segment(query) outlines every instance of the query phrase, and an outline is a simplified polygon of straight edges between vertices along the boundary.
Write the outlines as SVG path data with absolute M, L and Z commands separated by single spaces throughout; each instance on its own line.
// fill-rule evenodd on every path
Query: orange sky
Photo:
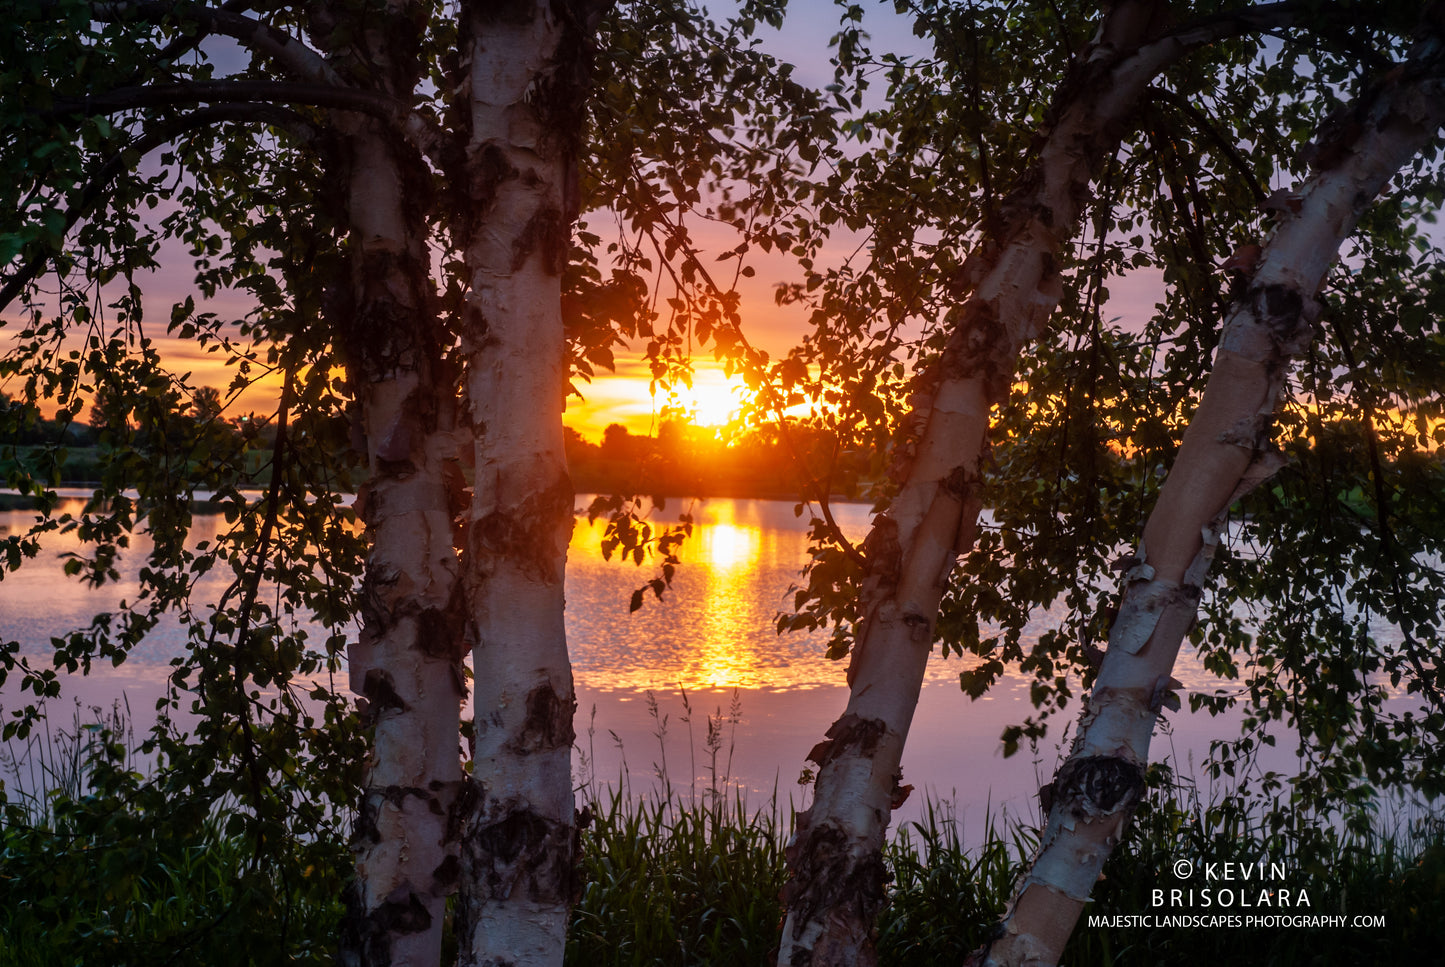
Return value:
M 583 398 L 570 398 L 563 421 L 595 443 L 609 423 L 619 423 L 635 434 L 654 434 L 664 407 L 681 403 L 701 426 L 723 424 L 739 404 L 742 380 L 725 378 L 721 365 L 713 360 L 710 345 L 695 352 L 693 391 L 679 387 L 674 401 L 662 390 L 655 397 L 649 393 L 649 371 L 639 347 L 616 352 L 616 372 L 599 372 L 591 383 L 576 381 Z M 794 344 L 807 328 L 804 314 L 795 307 L 779 307 L 773 302 L 773 285 L 789 276 L 788 260 L 775 256 L 770 260 L 752 262 L 758 269 L 756 278 L 739 280 L 744 331 L 751 343 L 777 357 Z M 224 353 L 201 350 L 194 342 L 164 335 L 158 322 L 146 330 L 176 373 L 189 373 L 192 386 L 210 385 L 225 391 L 235 371 L 224 364 Z M 1107 315 L 1140 322 L 1151 312 L 1160 284 L 1146 272 L 1113 282 Z M 170 303 L 186 294 L 173 273 L 160 272 L 146 283 L 148 317 L 154 320 L 168 319 Z M 229 404 L 228 415 L 272 411 L 279 391 L 279 376 L 261 379 Z M 233 296 L 219 298 L 200 308 L 235 317 L 244 314 L 247 305 Z M 19 327 L 12 315 L 0 333 L 0 350 L 10 341 Z
M 666 390 L 650 391 L 650 372 L 640 348 L 617 350 L 615 372 L 599 371 L 592 382 L 574 381 L 582 396 L 568 399 L 564 422 L 596 443 L 607 425 L 618 422 L 634 434 L 654 434 L 665 407 L 682 405 L 700 425 L 724 424 L 740 405 L 741 378 L 727 378 L 707 346 L 694 355 L 692 389 L 678 385 L 671 397 Z M 159 322 L 145 328 L 173 372 L 187 375 L 190 386 L 214 386 L 225 396 L 235 372 L 221 351 L 209 352 L 192 341 L 165 334 Z M 770 285 L 754 283 L 743 295 L 748 337 L 752 342 L 778 355 L 802 334 L 801 323 L 773 304 Z M 281 387 L 279 374 L 260 378 L 227 404 L 228 416 L 272 412 Z M 154 275 L 155 285 L 142 283 L 147 293 L 147 317 L 153 320 L 168 318 L 170 303 L 186 294 L 163 272 Z M 233 296 L 223 296 L 198 308 L 234 317 L 245 315 L 246 303 Z M 6 351 L 22 327 L 14 313 L 8 313 L 0 333 L 0 352 Z M 13 386 L 0 385 L 0 392 L 19 395 L 19 381 Z M 43 415 L 52 416 L 57 405 L 42 406 Z
M 584 398 L 570 398 L 564 421 L 593 441 L 614 421 L 641 435 L 653 432 L 668 398 L 648 394 L 648 372 L 638 345 L 629 350 L 618 349 L 616 373 L 599 372 L 593 382 L 576 384 Z M 224 366 L 221 354 L 201 352 L 193 343 L 164 335 L 163 328 L 173 303 L 191 293 L 191 260 L 182 246 L 167 242 L 157 256 L 165 268 L 141 282 L 147 300 L 148 333 L 177 373 L 190 373 L 190 384 L 214 386 L 224 392 L 235 371 Z M 806 313 L 794 307 L 777 307 L 772 294 L 777 283 L 798 280 L 791 257 L 775 252 L 766 256 L 754 249 L 747 261 L 757 275 L 737 280 L 744 331 L 750 343 L 776 357 L 786 352 L 806 331 Z M 779 56 L 798 65 L 796 80 L 819 87 L 833 80 L 826 47 L 817 31 L 819 24 L 836 24 L 839 13 L 828 0 L 797 0 L 781 31 L 767 40 Z M 723 422 L 736 403 L 709 347 L 695 347 L 695 392 L 683 394 L 682 402 L 703 426 Z M 691 222 L 688 227 L 704 261 L 721 273 L 716 281 L 727 286 L 737 262 L 713 263 L 714 254 L 732 248 L 738 240 L 729 229 L 707 222 Z M 912 16 L 894 14 L 885 7 L 870 13 L 869 30 L 880 49 L 915 49 L 922 43 L 912 34 Z M 279 388 L 279 377 L 260 380 L 228 405 L 228 415 L 272 411 Z M 1155 283 L 1137 300 L 1132 293 L 1143 290 L 1124 279 L 1111 286 L 1120 315 L 1142 320 L 1153 307 Z M 842 233 L 817 257 L 819 268 L 839 264 L 859 248 L 860 237 Z M 197 308 L 238 319 L 249 308 L 240 296 L 226 293 Z M 0 332 L 0 352 L 4 351 L 18 327 L 12 319 Z M 592 230 L 602 230 L 603 217 Z

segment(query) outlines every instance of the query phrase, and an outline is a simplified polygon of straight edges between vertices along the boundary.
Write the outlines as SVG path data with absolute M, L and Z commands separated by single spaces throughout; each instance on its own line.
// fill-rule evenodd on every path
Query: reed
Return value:
M 0 963 L 22 967 L 61 965 L 331 963 L 341 911 L 338 898 L 350 864 L 344 842 L 295 842 L 260 853 L 251 839 L 227 834 L 223 803 L 206 812 L 136 807 L 115 773 L 140 781 L 123 714 L 115 713 L 31 744 L 23 764 L 48 786 L 40 796 L 9 790 L 0 831 Z M 1165 764 L 1150 768 L 1148 794 L 1130 835 L 1111 860 L 1063 961 L 1073 965 L 1364 965 L 1445 950 L 1445 829 L 1438 811 L 1424 808 L 1380 821 L 1367 832 L 1299 823 L 1277 831 L 1225 797 L 1209 798 Z M 679 720 L 688 732 L 690 777 L 684 783 L 668 773 L 669 717 L 653 702 L 659 756 L 649 776 L 636 780 L 625 767 L 607 783 L 586 772 L 597 730 L 589 727 L 578 786 L 581 815 L 577 899 L 566 962 L 577 967 L 744 967 L 769 963 L 780 918 L 785 852 L 797 805 L 774 790 L 752 803 L 729 773 L 739 707 L 698 718 L 687 698 Z M 929 798 L 918 819 L 901 824 L 887 849 L 888 903 L 877 932 L 882 965 L 957 965 L 990 931 L 1035 840 L 1029 826 L 1000 812 L 985 817 L 980 846 L 970 846 L 948 800 Z M 1159 916 L 1154 890 L 1182 887 L 1173 864 L 1281 863 L 1286 875 L 1262 885 L 1309 892 L 1309 913 L 1383 916 L 1383 927 L 1270 929 L 1089 925 L 1088 916 Z M 8 771 L 13 781 L 23 761 L 11 759 Z

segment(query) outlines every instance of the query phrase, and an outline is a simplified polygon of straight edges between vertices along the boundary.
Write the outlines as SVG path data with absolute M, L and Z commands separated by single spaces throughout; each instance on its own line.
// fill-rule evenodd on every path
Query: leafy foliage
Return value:
M 1049 332 L 1025 354 L 1007 402 L 996 409 L 983 469 L 984 530 L 953 576 L 935 632 L 941 650 L 964 655 L 963 689 L 976 698 L 1007 672 L 1027 675 L 1038 712 L 1003 733 L 1006 752 L 1046 734 L 1051 718 L 1091 682 L 1112 617 L 1119 579 L 1198 399 L 1226 308 L 1282 199 L 1273 192 L 1328 159 L 1352 94 L 1398 59 L 1415 25 L 1399 8 L 1374 3 L 1343 12 L 1326 4 L 1289 29 L 1249 32 L 1191 54 L 1158 80 L 1116 157 L 1100 160 L 1081 229 L 1059 265 L 1066 281 Z M 1217 770 L 1244 768 L 1260 744 L 1298 735 L 1305 768 L 1288 786 L 1292 808 L 1329 805 L 1365 814 L 1377 784 L 1402 783 L 1434 791 L 1432 731 L 1445 724 L 1439 690 L 1440 532 L 1431 518 L 1440 469 L 1437 295 L 1441 253 L 1430 225 L 1441 199 L 1439 158 L 1428 154 L 1400 177 L 1364 224 L 1329 287 L 1314 354 L 1290 379 L 1288 405 L 1274 436 L 1292 462 L 1275 484 L 1241 503 L 1194 641 L 1207 668 L 1242 686 L 1191 697 L 1196 707 L 1246 706 L 1246 733 L 1218 750 Z M 1092 32 L 1092 5 L 976 3 L 907 5 L 928 54 L 874 53 L 859 23 L 835 39 L 838 93 L 866 107 L 840 124 L 842 137 L 814 194 L 815 225 L 798 255 L 803 277 L 778 295 L 811 311 L 810 334 L 770 375 L 792 402 L 808 404 L 805 424 L 873 457 L 878 507 L 892 494 L 888 473 L 908 463 L 928 374 L 969 291 L 968 254 L 987 254 L 1001 205 L 1028 186 L 1036 134 L 1071 83 L 1070 58 Z M 831 628 L 833 658 L 848 654 L 857 620 L 858 559 L 819 518 L 807 578 L 781 628 Z M 1112 317 L 1111 286 L 1163 283 L 1153 316 Z M 1173 8 L 1171 25 L 1234 16 L 1231 6 L 1202 3 Z M 1273 811 L 1283 777 L 1241 789 Z M 1063 616 L 1037 632 L 1040 610 L 1062 605 Z M 829 260 L 822 253 L 847 238 L 851 257 Z

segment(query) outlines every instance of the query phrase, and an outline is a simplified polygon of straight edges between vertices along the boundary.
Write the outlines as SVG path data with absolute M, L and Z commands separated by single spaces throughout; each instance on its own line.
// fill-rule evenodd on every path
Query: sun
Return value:
M 694 372 L 692 387 L 679 386 L 677 393 L 680 403 L 694 425 L 702 427 L 717 427 L 726 425 L 734 419 L 741 408 L 740 394 L 744 387 L 730 381 L 720 369 L 699 369 Z

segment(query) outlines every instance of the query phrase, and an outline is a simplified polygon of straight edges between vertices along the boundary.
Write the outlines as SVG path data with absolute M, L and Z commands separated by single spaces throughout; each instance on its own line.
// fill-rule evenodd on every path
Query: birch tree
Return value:
M 1101 870 L 1142 794 L 1150 739 L 1163 706 L 1179 707 L 1172 671 L 1182 641 L 1196 619 L 1201 590 L 1231 508 L 1241 496 L 1270 478 L 1282 462 L 1269 433 L 1292 360 L 1308 348 L 1323 311 L 1317 297 L 1342 245 L 1374 199 L 1403 166 L 1437 143 L 1445 114 L 1445 37 L 1432 32 L 1375 88 L 1362 94 L 1313 144 L 1314 170 L 1309 180 L 1277 197 L 1282 214 L 1231 309 L 1204 393 L 1126 573 L 1118 615 L 1110 630 L 1108 647 L 1068 757 L 1051 782 L 1052 803 L 1039 848 L 1011 901 L 999 936 L 975 961 L 981 964 L 1055 964 Z
M 643 334 L 662 376 L 676 364 L 679 348 L 729 320 L 723 299 L 698 307 L 680 287 L 674 316 L 659 320 L 649 307 L 647 274 L 691 247 L 683 220 L 722 181 L 745 183 L 781 160 L 762 135 L 795 111 L 827 125 L 816 100 L 747 39 L 776 5 L 747 4 L 731 24 L 715 25 L 687 4 L 463 3 L 449 10 L 403 0 L 347 0 L 249 13 L 231 6 L 36 1 L 15 12 L 28 30 L 8 35 L 5 162 L 10 172 L 3 303 L 19 299 L 28 317 L 3 372 L 24 379 L 26 407 L 51 402 L 68 421 L 88 396 L 105 395 L 108 411 L 160 422 L 190 390 L 147 337 L 139 273 L 155 267 L 162 242 L 188 245 L 200 294 L 174 306 L 168 332 L 225 354 L 238 370 L 232 394 L 266 370 L 282 382 L 264 499 L 246 496 L 246 452 L 207 452 L 198 433 L 161 461 L 126 420 L 109 429 L 117 456 L 79 529 L 95 547 L 75 565 L 97 585 L 112 579 L 129 531 L 144 520 L 158 546 L 118 635 L 107 616 L 56 653 L 72 670 L 100 655 L 119 661 L 169 611 L 179 612 L 192 646 L 172 679 L 171 705 L 194 689 L 204 743 L 192 748 L 161 723 L 155 733 L 192 798 L 238 797 L 234 821 L 262 849 L 288 835 L 287 810 L 314 794 L 343 805 L 360 782 L 342 962 L 431 965 L 440 961 L 445 899 L 456 890 L 462 963 L 559 964 L 573 888 L 574 821 L 569 763 L 575 702 L 562 622 L 562 583 L 574 509 L 563 457 L 561 415 L 572 377 L 610 363 L 613 344 Z M 185 546 L 195 487 L 215 488 L 235 526 L 218 545 L 236 580 L 203 620 L 190 592 L 218 552 Z M 582 209 L 592 207 L 658 244 L 655 263 L 628 240 L 610 267 L 599 235 L 571 233 Z M 256 292 L 259 305 L 238 324 L 204 308 L 204 299 L 228 288 Z M 741 229 L 760 237 L 779 216 L 747 192 L 733 192 Z M 33 534 L 7 540 L 10 565 L 36 553 L 40 533 L 76 523 L 48 512 Z M 301 676 L 326 676 L 344 649 L 358 703 Z M 10 658 L 6 665 L 39 693 L 57 689 L 56 672 Z M 476 685 L 471 750 L 459 750 L 469 654 Z M 363 575 L 350 563 L 362 550 L 338 504 L 353 485 L 366 556 Z M 587 99 L 598 36 L 614 46 L 597 100 Z M 52 477 L 22 472 L 11 482 L 53 508 Z M 321 653 L 291 621 L 313 614 L 331 629 Z M 742 105 L 768 98 L 772 111 L 739 125 Z M 350 608 L 360 611 L 360 636 L 346 640 Z M 371 743 L 359 776 L 358 728 Z M 47 301 L 43 274 L 54 273 L 60 290 Z M 319 720 L 301 693 L 326 704 Z M 161 206 L 158 226 L 137 214 Z M 124 279 L 120 302 L 105 286 Z
M 883 897 L 885 870 L 877 853 L 890 810 L 907 797 L 900 754 L 931 644 L 980 658 L 961 677 L 976 698 L 1013 665 L 1025 674 L 1040 714 L 1004 732 L 1005 755 L 1041 736 L 1078 681 L 1092 682 L 1112 611 L 1110 570 L 1157 490 L 1155 468 L 1177 448 L 1175 413 L 1191 411 L 1217 327 L 1271 201 L 1267 184 L 1289 175 L 1301 140 L 1357 76 L 1385 71 L 1415 15 L 1380 6 L 1336 21 L 1333 7 L 1293 27 L 1291 8 L 1253 8 L 1155 21 L 1153 40 L 1195 33 L 1202 49 L 1160 62 L 1106 137 L 1061 142 L 1097 151 L 1091 163 L 1079 161 L 1074 189 L 1084 238 L 1070 242 L 1078 223 L 1039 203 L 1040 165 L 1083 88 L 1016 69 L 1088 56 L 1057 9 L 1038 16 L 1059 31 L 1030 49 L 1037 22 L 982 6 L 920 9 L 918 30 L 934 38 L 935 54 L 916 63 L 857 54 L 862 69 L 888 77 L 891 104 L 857 123 L 886 146 L 840 166 L 842 222 L 872 232 L 863 266 L 817 271 L 783 295 L 814 306 L 814 331 L 794 359 L 822 368 L 816 380 L 795 366 L 792 386 L 817 402 L 814 419 L 854 445 L 873 448 L 892 477 L 869 540 L 854 550 L 821 515 L 807 583 L 780 627 L 831 628 L 833 657 L 851 654 L 849 708 L 809 757 L 819 766 L 815 802 L 790 847 L 789 915 L 779 962 L 869 962 L 871 919 Z M 1375 533 L 1388 545 L 1392 527 L 1354 527 L 1330 504 L 1352 485 L 1313 477 L 1324 460 L 1307 460 L 1310 492 L 1324 484 L 1326 507 L 1300 497 L 1303 477 L 1261 497 L 1259 529 L 1272 549 L 1299 542 L 1293 556 L 1262 552 L 1254 575 L 1243 555 L 1226 554 L 1231 578 L 1196 637 L 1207 666 L 1229 677 L 1249 675 L 1250 732 L 1232 744 L 1243 770 L 1276 719 L 1296 721 L 1318 781 L 1289 783 L 1299 807 L 1361 800 L 1369 783 L 1412 780 L 1439 704 L 1415 718 L 1382 713 L 1369 676 L 1382 670 L 1428 699 L 1439 675 L 1425 644 L 1434 625 L 1378 587 L 1393 572 L 1439 589 L 1439 575 L 1400 548 L 1430 546 L 1428 520 L 1411 510 L 1391 525 L 1416 535 L 1376 558 L 1382 571 L 1327 593 L 1328 555 Z M 1056 285 L 1033 297 L 1040 318 L 1026 353 L 1007 355 L 1022 339 L 978 337 L 961 348 L 973 304 L 1010 251 L 998 232 L 1025 197 L 1051 228 Z M 1159 266 L 1170 291 L 1144 333 L 1121 331 L 1102 318 L 1109 277 L 1139 266 Z M 960 399 L 942 396 L 950 359 L 990 360 L 972 408 L 976 442 L 938 446 L 933 434 L 962 422 Z M 1352 400 L 1363 383 L 1423 420 L 1438 406 L 1437 394 L 1350 364 Z M 1344 596 L 1400 618 L 1405 646 L 1360 645 L 1364 618 L 1344 614 Z M 1408 225 L 1410 208 L 1393 208 L 1375 227 L 1388 250 L 1429 243 Z M 1302 615 L 1317 612 L 1331 652 L 1308 664 L 1283 641 L 1300 640 Z M 1329 397 L 1348 345 L 1311 358 L 1312 391 Z M 1326 663 L 1363 708 L 1357 717 L 1310 685 Z M 1251 587 L 1264 593 L 1264 628 L 1254 633 L 1230 613 Z M 1063 597 L 1069 613 L 1027 645 L 1022 634 L 1032 615 Z M 1388 331 L 1393 359 L 1431 353 L 1428 325 L 1418 336 Z M 1394 460 L 1370 444 L 1377 478 L 1415 464 L 1398 434 Z M 1290 419 L 1326 440 L 1355 432 L 1309 412 Z M 1049 123 L 1032 146 L 998 119 L 1032 115 Z M 1277 796 L 1285 780 L 1251 773 L 1239 788 Z M 1305 682 L 1282 700 L 1271 670 L 1284 667 Z M 1434 177 L 1416 172 L 1418 205 L 1430 208 Z M 934 499 L 955 466 L 965 491 Z M 1219 710 L 1235 698 L 1201 693 L 1191 703 Z M 1348 778 L 1357 752 L 1368 758 L 1369 781 Z M 886 624 L 899 639 L 874 654 L 870 645 Z M 1387 485 L 1379 506 L 1405 508 Z M 1287 614 L 1295 615 L 1288 640 L 1275 637 Z M 1308 452 L 1308 438 L 1294 436 L 1291 452 Z M 977 526 L 980 506 L 990 507 L 992 524 Z M 1385 298 L 1408 306 L 1416 291 Z M 1060 300 L 1063 318 L 1042 324 Z M 963 575 L 948 580 L 957 555 Z
M 1018 179 L 985 222 L 981 239 L 950 281 L 962 302 L 949 321 L 945 344 L 913 388 L 896 473 L 899 487 L 860 548 L 862 574 L 848 674 L 849 706 L 808 758 L 818 764 L 813 805 L 801 815 L 789 851 L 790 879 L 779 963 L 872 963 L 871 930 L 883 897 L 882 844 L 893 804 L 905 796 L 899 765 L 934 637 L 939 605 L 955 561 L 976 539 L 980 509 L 980 465 L 992 408 L 1006 400 L 1019 351 L 1042 333 L 1063 291 L 1059 268 L 1095 178 L 1113 158 L 1150 82 L 1192 49 L 1285 14 L 1279 8 L 1260 8 L 1181 25 L 1169 21 L 1163 4 L 1121 3 L 1108 10 L 1091 42 L 1076 54 Z

